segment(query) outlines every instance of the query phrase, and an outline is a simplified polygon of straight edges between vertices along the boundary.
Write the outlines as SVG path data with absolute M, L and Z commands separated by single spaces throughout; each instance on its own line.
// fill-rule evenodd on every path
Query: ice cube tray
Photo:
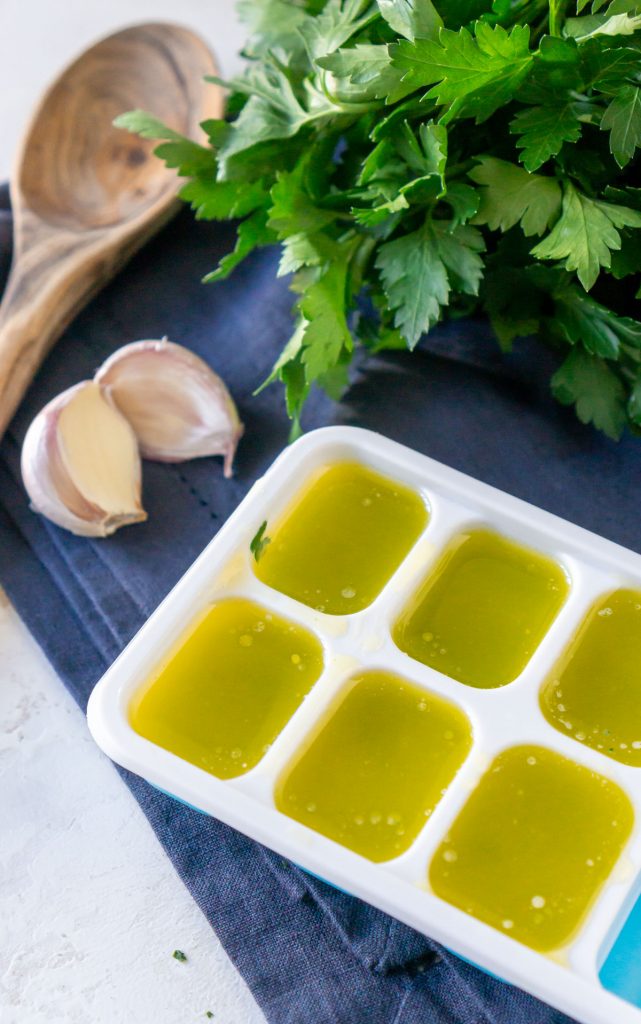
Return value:
M 94 689 L 88 708 L 89 727 L 96 741 L 112 759 L 177 798 L 228 823 L 329 882 L 365 900 L 437 940 L 477 965 L 528 991 L 586 1024 L 641 1024 L 640 985 L 634 984 L 634 958 L 641 945 L 637 899 L 641 890 L 641 770 L 615 760 L 551 726 L 540 709 L 538 693 L 597 599 L 618 588 L 641 589 L 641 557 L 374 433 L 355 428 L 330 427 L 306 435 L 282 453 Z M 519 746 L 543 746 L 617 783 L 633 803 L 637 820 L 622 854 L 573 939 L 560 950 L 543 955 L 437 897 L 428 886 L 430 861 L 489 765 L 502 751 Z M 459 707 L 471 721 L 473 736 L 471 748 L 448 789 L 408 849 L 396 858 L 376 864 L 275 809 L 276 783 L 307 739 L 313 738 L 359 670 L 389 671 Z M 324 645 L 324 671 L 261 761 L 244 774 L 224 781 L 146 740 L 132 729 L 127 712 L 133 697 L 195 619 L 211 603 L 227 597 L 248 598 L 311 630 Z M 567 597 L 521 674 L 514 681 L 494 689 L 478 689 L 451 678 L 403 653 L 392 639 L 393 625 L 454 536 L 473 528 L 488 529 L 556 561 L 571 581 Z M 254 573 L 249 544 L 263 520 L 274 522 L 316 469 L 342 461 L 361 463 L 423 495 L 430 514 L 425 530 L 374 601 L 363 610 L 348 615 L 327 615 L 262 584 Z

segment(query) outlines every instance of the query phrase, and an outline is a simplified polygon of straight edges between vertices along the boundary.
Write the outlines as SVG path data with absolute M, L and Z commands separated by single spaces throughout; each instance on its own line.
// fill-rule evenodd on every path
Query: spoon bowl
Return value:
M 207 118 L 222 116 L 223 102 L 221 88 L 204 85 L 203 76 L 217 72 L 214 59 L 204 42 L 192 32 L 179 26 L 158 23 L 134 26 L 103 39 L 77 58 L 45 93 L 25 133 L 11 185 L 14 220 L 14 255 L 11 273 L 0 309 L 0 437 L 45 355 L 80 308 L 178 208 L 176 174 L 153 156 L 154 143 L 113 127 L 113 119 L 125 110 L 140 108 L 150 111 L 168 126 L 194 139 L 201 135 L 200 122 Z

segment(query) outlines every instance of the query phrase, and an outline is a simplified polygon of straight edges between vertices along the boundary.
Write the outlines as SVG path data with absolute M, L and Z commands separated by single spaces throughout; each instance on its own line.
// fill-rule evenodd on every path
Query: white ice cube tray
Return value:
M 640 556 L 374 433 L 356 428 L 332 427 L 309 433 L 281 454 L 93 690 L 88 709 L 89 728 L 100 747 L 118 763 L 181 800 L 220 819 L 337 886 L 365 900 L 438 941 L 473 962 L 587 1024 L 641 1024 L 641 1011 L 602 988 L 598 972 L 641 889 L 641 769 L 623 765 L 557 731 L 546 721 L 539 707 L 539 691 L 554 663 L 574 635 L 596 598 L 622 586 L 641 589 Z M 618 863 L 573 941 L 559 953 L 540 954 L 431 894 L 426 879 L 433 854 L 490 762 L 500 751 L 522 744 L 543 745 L 615 781 L 630 797 L 637 814 L 634 830 Z M 349 678 L 362 668 L 386 669 L 456 703 L 467 714 L 473 729 L 473 747 L 448 790 L 409 849 L 395 859 L 378 865 L 280 813 L 273 802 L 276 779 L 305 739 L 334 704 Z M 326 665 L 316 684 L 258 765 L 240 777 L 223 781 L 134 733 L 127 719 L 130 699 L 201 611 L 212 601 L 231 596 L 246 597 L 310 629 L 322 641 Z M 391 638 L 391 626 L 452 537 L 472 527 L 486 527 L 552 558 L 565 568 L 571 583 L 568 598 L 520 677 L 499 689 L 477 689 L 458 682 L 400 652 Z M 325 615 L 263 584 L 253 573 L 249 543 L 263 520 L 274 521 L 317 468 L 341 461 L 357 461 L 421 493 L 431 513 L 425 531 L 374 602 L 361 612 L 342 616 Z

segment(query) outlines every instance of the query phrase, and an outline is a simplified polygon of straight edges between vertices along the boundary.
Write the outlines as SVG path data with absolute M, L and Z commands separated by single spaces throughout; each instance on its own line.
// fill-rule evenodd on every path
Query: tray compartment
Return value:
M 246 598 L 227 598 L 206 608 L 133 697 L 129 706 L 129 722 L 138 734 L 219 778 L 227 779 L 244 774 L 259 762 L 322 673 L 324 660 L 321 642 L 306 628 Z
M 271 587 L 321 612 L 342 616 L 361 611 L 373 602 L 418 539 L 428 523 L 428 508 L 421 496 L 404 485 L 357 462 L 338 462 L 316 470 L 274 524 L 267 523 L 269 542 L 253 567 L 257 577 Z
M 541 690 L 541 706 L 548 721 L 561 732 L 619 762 L 634 767 L 641 767 L 641 591 L 621 589 L 602 596 L 597 600 L 572 641 Z
M 599 891 L 610 875 L 633 829 L 634 807 L 624 792 L 610 780 L 541 746 L 510 747 L 496 758 L 444 838 L 430 866 L 430 884 L 435 894 L 539 951 L 550 951 L 566 945 L 577 931 Z
M 487 529 L 473 529 L 453 538 L 439 561 L 394 627 L 394 638 L 399 648 L 412 657 L 465 684 L 479 688 L 495 688 L 508 684 L 520 675 L 560 609 L 569 589 L 569 581 L 563 569 L 548 558 L 514 543 Z
M 399 856 L 412 844 L 444 794 L 470 750 L 473 739 L 469 720 L 456 705 L 390 672 L 371 669 L 350 679 L 340 699 L 282 774 L 276 786 L 276 805 L 283 813 L 372 860 L 381 862 Z

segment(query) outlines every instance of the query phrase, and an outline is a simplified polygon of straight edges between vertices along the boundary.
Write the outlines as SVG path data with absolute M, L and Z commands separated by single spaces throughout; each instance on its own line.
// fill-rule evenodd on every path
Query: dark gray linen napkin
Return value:
M 208 288 L 198 281 L 234 243 L 230 226 L 195 224 L 186 211 L 167 227 L 75 321 L 49 357 L 0 446 L 0 582 L 68 689 L 83 709 L 93 685 L 287 441 L 288 428 L 278 387 L 251 398 L 290 332 L 290 292 L 274 278 L 277 254 L 266 249 L 246 262 L 230 281 Z M 247 982 L 271 1024 L 567 1024 L 567 1019 L 525 994 L 486 975 L 395 920 L 321 882 L 219 822 L 189 810 L 123 770 L 122 777 L 142 807 L 173 864 Z M 429 336 L 429 350 L 379 357 L 359 366 L 343 403 L 338 407 L 315 395 L 307 411 L 307 428 L 343 421 L 371 428 L 612 539 L 641 550 L 638 500 L 641 470 L 641 442 L 627 438 L 617 446 L 582 426 L 549 398 L 547 382 L 552 361 L 536 346 L 523 345 L 513 358 L 500 357 L 483 321 L 453 323 Z M 31 417 L 56 393 L 91 374 L 108 353 L 127 341 L 166 335 L 198 352 L 227 380 L 246 426 L 233 481 L 223 480 L 220 460 L 201 460 L 175 467 L 146 463 L 144 500 L 149 522 L 120 532 L 106 542 L 72 537 L 30 512 L 20 481 L 18 452 Z M 0 189 L 0 291 L 9 265 L 11 222 L 7 191 Z

